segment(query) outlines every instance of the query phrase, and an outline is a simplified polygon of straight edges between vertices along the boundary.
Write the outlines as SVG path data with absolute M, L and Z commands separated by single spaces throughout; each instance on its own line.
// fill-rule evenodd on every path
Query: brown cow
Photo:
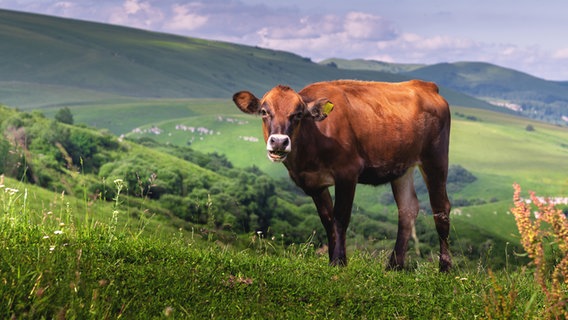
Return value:
M 397 240 L 388 265 L 392 269 L 403 269 L 408 242 L 419 208 L 419 204 L 415 191 L 413 180 L 414 167 L 419 166 L 429 191 L 430 201 L 440 242 L 440 271 L 448 271 L 452 264 L 448 246 L 450 205 L 446 191 L 450 126 L 450 114 L 448 103 L 438 93 L 436 84 L 415 80 L 399 83 L 390 83 L 341 80 L 311 84 L 298 92 L 286 86 L 276 86 L 259 99 L 249 92 L 242 91 L 235 94 L 232 99 L 241 111 L 250 114 L 259 114 L 263 120 L 263 132 L 269 159 L 275 162 L 283 162 L 294 182 L 308 195 L 312 197 L 327 234 L 330 265 L 347 265 L 345 242 L 346 232 L 350 219 L 354 196 L 357 183 L 378 185 L 390 182 L 398 208 L 399 218 Z M 335 184 L 335 206 L 328 189 Z

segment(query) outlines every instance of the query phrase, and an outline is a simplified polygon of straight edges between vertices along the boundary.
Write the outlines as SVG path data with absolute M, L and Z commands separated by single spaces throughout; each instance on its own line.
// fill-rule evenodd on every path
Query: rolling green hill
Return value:
M 320 61 L 319 64 L 337 68 L 341 69 L 358 70 L 368 70 L 385 72 L 394 73 L 400 73 L 412 71 L 421 68 L 425 66 L 424 64 L 412 64 L 390 63 L 375 60 L 355 59 L 350 60 L 346 59 L 330 58 Z
M 384 72 L 357 70 L 345 70 L 316 64 L 305 58 L 290 53 L 228 43 L 176 36 L 102 24 L 4 10 L 0 10 L 0 99 L 2 103 L 23 109 L 67 106 L 71 108 L 86 106 L 94 107 L 125 98 L 147 99 L 170 98 L 230 98 L 234 92 L 245 89 L 260 95 L 277 84 L 286 84 L 298 89 L 311 82 L 344 78 L 386 81 L 407 81 L 406 76 Z M 454 91 L 449 98 L 452 103 L 483 108 L 489 105 Z

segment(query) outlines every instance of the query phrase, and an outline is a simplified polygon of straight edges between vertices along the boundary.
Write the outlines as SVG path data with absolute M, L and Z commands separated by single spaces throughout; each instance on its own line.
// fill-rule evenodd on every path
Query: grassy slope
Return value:
M 501 318 L 509 313 L 515 318 L 539 318 L 544 311 L 543 296 L 527 272 L 504 270 L 489 278 L 483 270 L 463 270 L 458 267 L 447 275 L 438 274 L 435 262 L 420 263 L 410 272 L 384 272 L 387 252 L 359 252 L 351 254 L 349 268 L 332 268 L 327 265 L 325 257 L 316 255 L 310 242 L 286 248 L 276 240 L 254 238 L 248 249 L 237 251 L 219 244 L 204 243 L 180 230 L 165 229 L 160 232 L 148 232 L 151 218 L 142 234 L 139 227 L 130 227 L 127 220 L 113 221 L 111 212 L 117 208 L 104 204 L 92 212 L 99 214 L 86 221 L 77 218 L 85 208 L 66 205 L 66 201 L 75 201 L 31 186 L 13 193 L 8 189 L 21 186 L 18 182 L 8 179 L 0 187 L 0 278 L 4 281 L 0 289 L 3 302 L 0 306 L 0 318 L 156 318 L 165 317 L 184 318 L 279 319 L 302 318 L 373 318 L 390 319 L 433 318 L 461 319 L 466 318 Z
M 492 316 L 497 317 L 503 313 L 485 307 L 493 299 L 506 299 L 508 292 L 519 293 L 515 300 L 505 302 L 517 318 L 536 317 L 542 312 L 542 296 L 526 274 L 504 273 L 490 279 L 486 274 L 461 271 L 448 275 L 439 275 L 432 264 L 422 266 L 413 272 L 383 272 L 384 265 L 369 255 L 361 254 L 353 257 L 349 268 L 329 268 L 323 259 L 292 250 L 278 256 L 260 254 L 249 251 L 236 252 L 222 249 L 196 249 L 192 242 L 187 244 L 173 237 L 168 241 L 123 238 L 110 244 L 101 239 L 94 237 L 67 237 L 67 247 L 56 240 L 56 247 L 50 252 L 50 246 L 34 239 L 14 238 L 20 241 L 16 247 L 20 252 L 29 254 L 30 258 L 24 259 L 12 250 L 2 251 L 5 258 L 21 260 L 18 274 L 12 269 L 3 267 L 2 276 L 12 280 L 0 290 L 6 299 L 0 310 L 3 317 L 22 316 L 53 318 L 64 315 L 70 318 L 201 318 L 259 319 L 322 318 L 330 319 L 361 318 L 400 319 L 423 318 L 461 319 Z M 500 286 L 505 289 L 496 296 L 490 296 L 490 288 Z
M 17 190 L 11 206 L 16 206 L 17 212 L 22 217 L 29 216 L 28 222 L 36 225 L 46 224 L 46 220 L 55 223 L 51 226 L 56 231 L 58 223 L 63 223 L 62 228 L 75 228 L 75 226 L 92 227 L 97 220 L 99 224 L 110 224 L 113 220 L 113 211 L 118 209 L 117 224 L 120 231 L 130 234 L 142 233 L 146 236 L 160 237 L 169 237 L 175 233 L 186 233 L 179 227 L 183 227 L 186 223 L 174 217 L 159 214 L 160 209 L 150 202 L 123 196 L 120 200 L 120 205 L 102 200 L 89 198 L 86 194 L 72 195 L 47 190 L 34 185 L 26 184 L 7 177 L 2 178 L 3 185 L 0 191 L 4 194 L 4 187 Z M 6 204 L 6 194 L 0 195 L 3 206 L 0 210 L 3 216 L 8 213 L 10 206 Z M 148 214 L 140 214 L 143 210 Z

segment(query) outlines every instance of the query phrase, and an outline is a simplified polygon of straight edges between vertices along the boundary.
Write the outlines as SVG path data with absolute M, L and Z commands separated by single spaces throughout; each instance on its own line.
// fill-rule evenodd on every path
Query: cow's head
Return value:
M 284 161 L 289 153 L 292 149 L 292 142 L 297 131 L 302 121 L 319 121 L 324 120 L 333 109 L 333 104 L 326 98 L 319 99 L 312 101 L 306 101 L 297 93 L 292 89 L 286 86 L 277 86 L 266 93 L 262 99 L 259 99 L 251 93 L 247 91 L 242 91 L 234 94 L 233 100 L 239 109 L 245 113 L 252 114 L 259 114 L 263 119 L 263 131 L 268 157 L 271 161 L 278 162 Z

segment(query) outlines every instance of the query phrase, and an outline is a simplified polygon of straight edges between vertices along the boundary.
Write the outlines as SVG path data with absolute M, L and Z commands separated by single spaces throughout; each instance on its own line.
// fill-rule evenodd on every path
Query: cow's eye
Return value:
M 291 118 L 294 120 L 298 120 L 302 119 L 303 115 L 303 113 L 302 112 L 298 112 L 293 114 L 292 113 Z
M 260 109 L 259 113 L 261 117 L 268 117 L 269 114 L 267 110 L 263 108 L 261 109 Z

